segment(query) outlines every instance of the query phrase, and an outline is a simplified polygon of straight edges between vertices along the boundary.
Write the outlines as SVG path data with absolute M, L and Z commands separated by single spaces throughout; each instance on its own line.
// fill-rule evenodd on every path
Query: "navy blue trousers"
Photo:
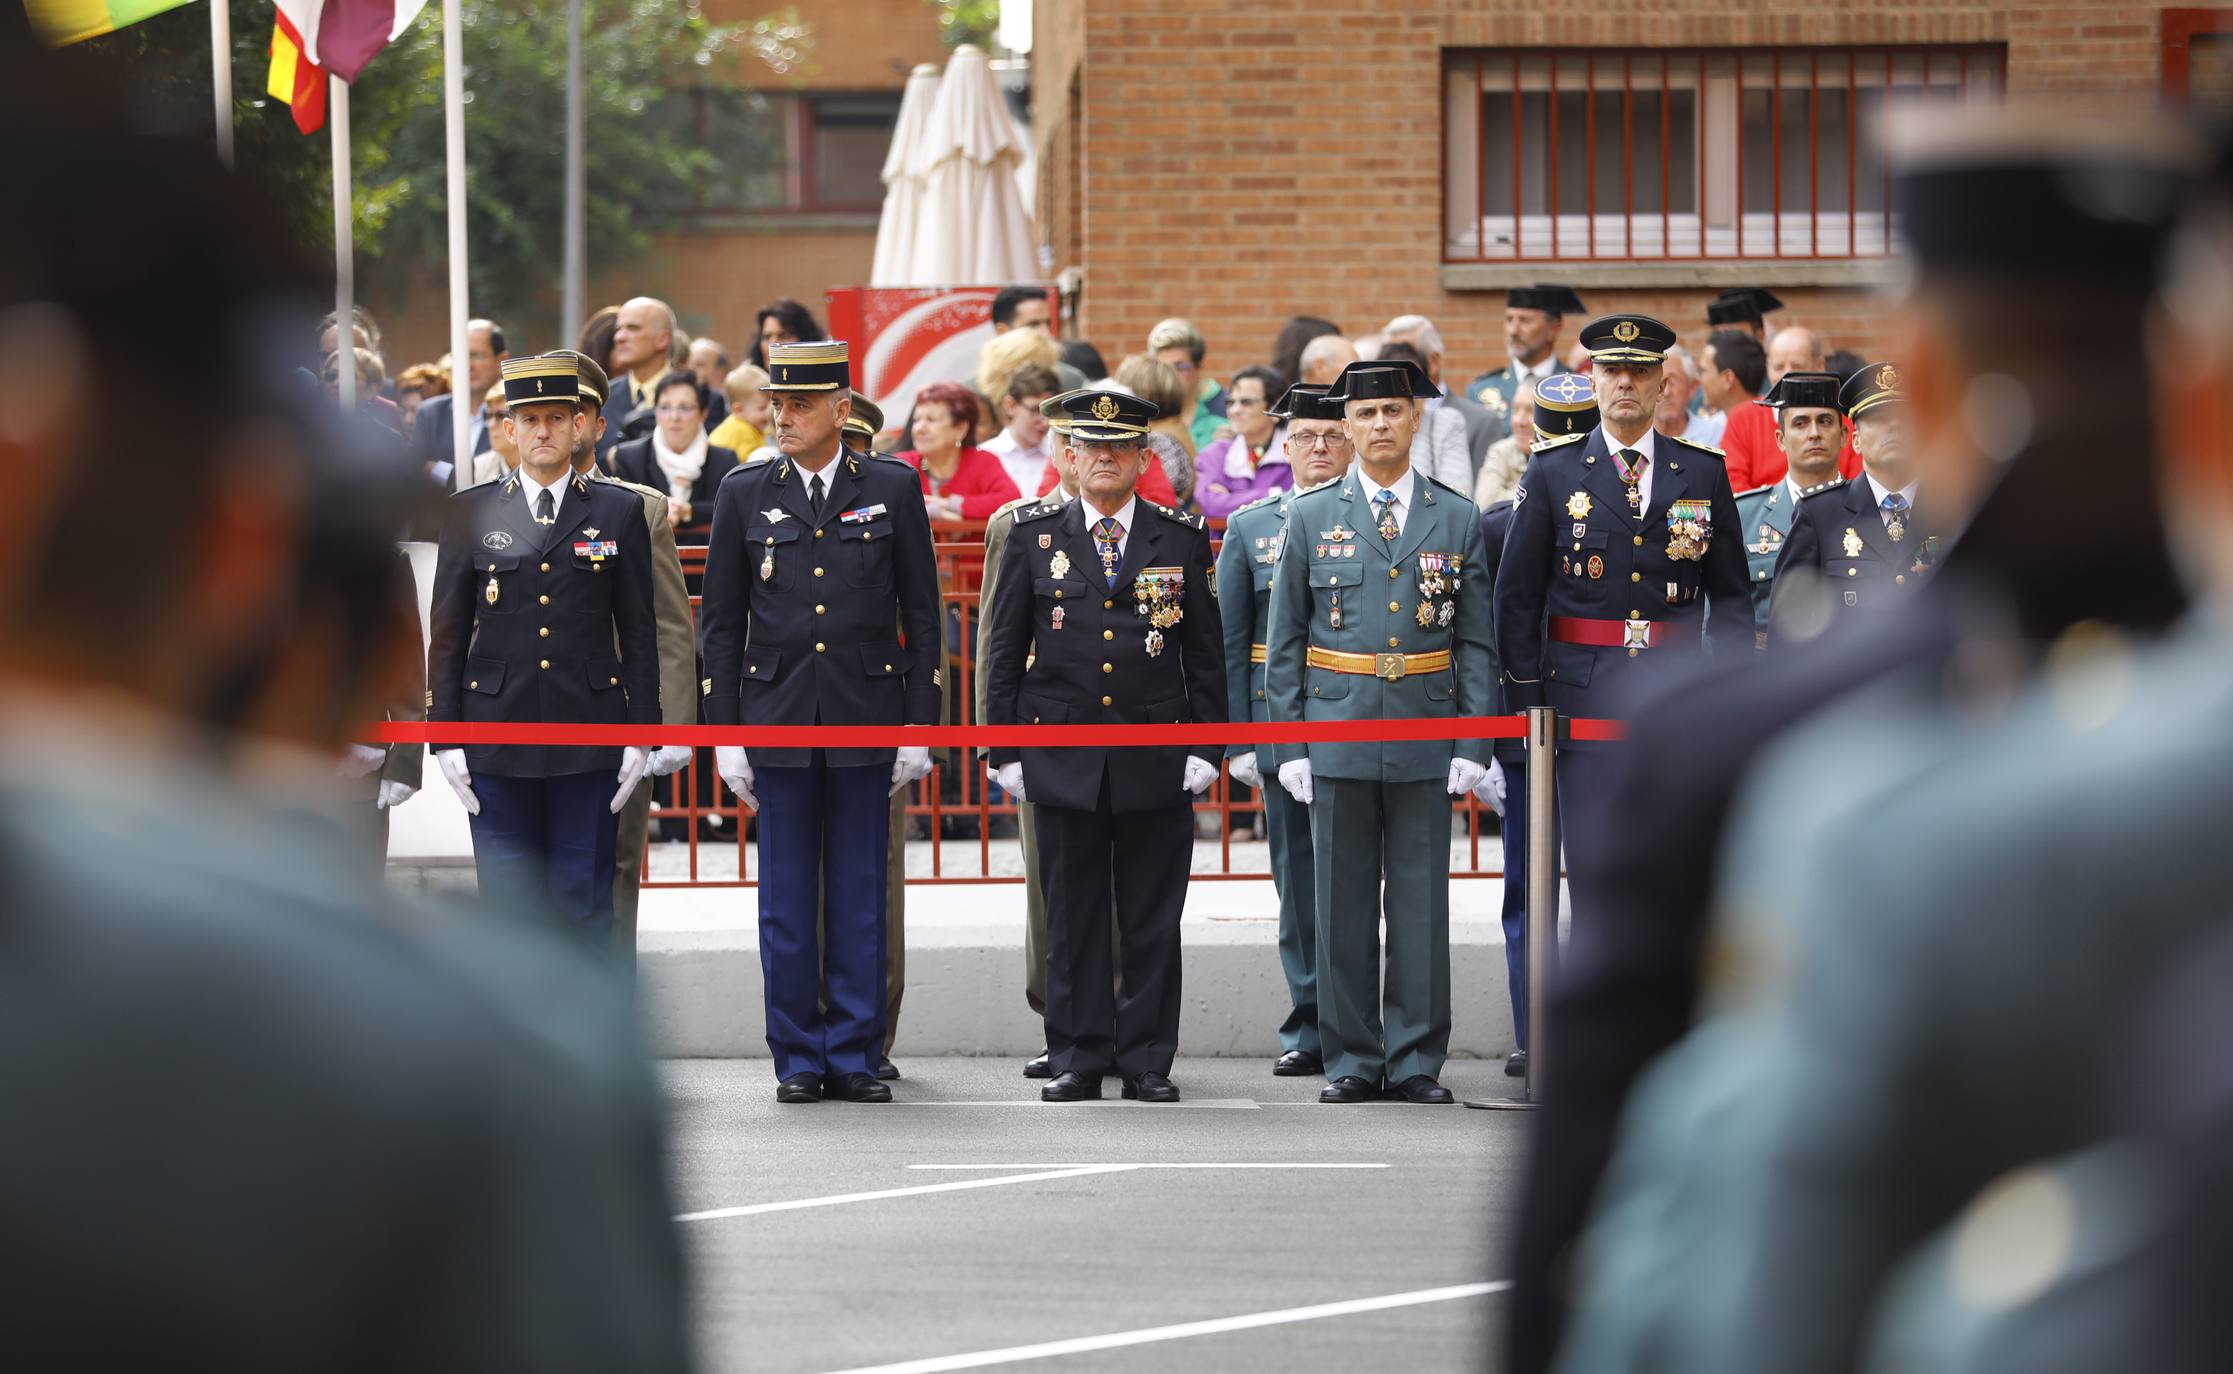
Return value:
M 1523 1051 L 1528 1048 L 1529 983 L 1527 962 L 1528 806 L 1528 769 L 1524 761 L 1503 760 L 1507 791 L 1501 834 L 1505 875 L 1501 919 L 1507 956 L 1508 982 L 1517 1047 Z M 1558 853 L 1559 840 L 1554 819 L 1553 853 Z
M 817 749 L 806 766 L 767 767 L 757 770 L 760 942 L 768 1039 L 778 1080 L 805 1072 L 831 1077 L 852 1073 L 873 1073 L 884 1043 L 886 942 L 885 905 L 891 763 L 835 767 Z M 818 948 L 818 922 L 825 932 Z
M 569 929 L 601 936 L 611 931 L 618 817 L 609 809 L 618 782 L 612 769 L 542 778 L 475 773 L 471 786 L 482 807 L 470 820 L 479 887 L 484 895 L 530 911 L 546 910 Z

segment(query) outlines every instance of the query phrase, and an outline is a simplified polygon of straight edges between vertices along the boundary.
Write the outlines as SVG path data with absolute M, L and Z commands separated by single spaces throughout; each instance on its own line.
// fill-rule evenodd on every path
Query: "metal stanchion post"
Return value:
M 1560 857 L 1557 844 L 1555 769 L 1557 719 L 1555 711 L 1546 706 L 1529 709 L 1527 747 L 1529 828 L 1527 836 L 1526 951 L 1529 1046 L 1525 1084 L 1527 1101 L 1541 1103 L 1546 1085 L 1548 1000 L 1557 961 Z

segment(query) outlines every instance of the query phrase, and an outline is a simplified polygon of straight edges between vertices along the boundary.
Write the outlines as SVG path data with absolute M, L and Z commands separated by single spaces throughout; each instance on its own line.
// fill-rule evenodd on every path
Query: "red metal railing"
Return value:
M 682 773 L 656 783 L 645 866 L 645 887 L 754 887 L 749 849 L 751 815 L 712 771 L 709 752 L 700 749 Z M 928 874 L 908 877 L 910 884 L 1020 884 L 1022 874 L 993 872 L 994 844 L 1016 834 L 1016 806 L 987 781 L 981 759 L 935 759 L 932 773 L 911 786 L 903 815 L 911 833 L 920 825 L 930 841 Z M 933 531 L 948 641 L 942 648 L 947 723 L 976 725 L 976 627 L 983 557 L 983 522 L 938 522 Z M 1219 777 L 1194 805 L 1198 839 L 1217 839 L 1218 868 L 1192 874 L 1195 880 L 1262 880 L 1269 876 L 1268 848 L 1264 867 L 1234 868 L 1236 829 L 1261 834 L 1262 803 L 1257 795 L 1240 796 L 1218 757 Z M 1470 797 L 1453 801 L 1453 817 L 1464 817 L 1464 863 L 1452 862 L 1453 878 L 1501 878 L 1501 846 L 1494 824 L 1484 827 L 1482 808 Z M 685 876 L 654 875 L 667 864 L 658 853 L 662 821 L 687 827 Z M 695 588 L 704 574 L 705 547 L 685 546 L 680 550 L 686 576 Z M 956 867 L 947 849 L 952 842 L 974 858 Z M 719 839 L 704 838 L 708 821 L 717 823 Z M 694 620 L 701 600 L 694 590 L 690 600 Z M 1213 537 L 1223 522 L 1212 522 Z
M 1857 165 L 1866 158 L 1882 168 L 1872 126 L 1872 111 L 1903 101 L 1960 101 L 1999 97 L 2005 86 L 2006 48 L 1999 44 L 1626 50 L 1532 48 L 1450 52 L 1445 59 L 1442 163 L 1446 263 L 1800 258 L 1845 259 L 1887 256 L 1894 249 L 1887 176 L 1862 182 Z M 1650 141 L 1657 141 L 1657 177 L 1648 194 L 1638 197 L 1637 170 L 1651 171 Z M 1599 180 L 1618 164 L 1619 196 L 1600 195 Z M 1677 134 L 1689 141 L 1690 167 L 1681 170 L 1675 157 Z M 1641 116 L 1657 125 L 1639 151 L 1635 125 Z M 1578 173 L 1580 195 L 1562 197 L 1562 182 Z M 1747 152 L 1766 163 L 1748 178 Z M 1791 144 L 1786 148 L 1785 113 L 1791 113 Z

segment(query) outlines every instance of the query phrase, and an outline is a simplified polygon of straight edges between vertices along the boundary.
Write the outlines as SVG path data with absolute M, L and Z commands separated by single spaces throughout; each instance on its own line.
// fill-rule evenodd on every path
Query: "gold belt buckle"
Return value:
M 1399 652 L 1385 652 L 1375 654 L 1375 676 L 1381 680 L 1390 681 L 1399 680 L 1407 674 L 1405 655 Z
M 1633 649 L 1649 646 L 1649 637 L 1650 623 L 1632 619 L 1623 623 L 1624 636 L 1623 647 Z

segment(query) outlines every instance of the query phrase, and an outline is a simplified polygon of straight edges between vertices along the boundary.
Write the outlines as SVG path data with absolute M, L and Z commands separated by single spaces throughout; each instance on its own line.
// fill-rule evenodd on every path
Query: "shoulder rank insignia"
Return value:
M 1723 449 L 1692 440 L 1684 439 L 1677 436 L 1672 436 L 1674 442 L 1725 459 L 1726 455 Z
M 1293 496 L 1299 496 L 1320 490 L 1332 486 L 1342 478 L 1337 475 L 1306 487 L 1298 488 L 1290 494 Z
M 1535 444 L 1531 446 L 1530 452 L 1540 452 L 1560 446 L 1581 441 L 1588 438 L 1589 431 L 1582 431 L 1569 434 L 1539 438 Z
M 1807 488 L 1800 493 L 1802 498 L 1812 496 L 1841 488 L 1846 484 L 1846 479 L 1837 477 Z
M 1015 520 L 1019 523 L 1035 520 L 1060 513 L 1064 506 L 1060 503 L 1042 503 L 1037 505 L 1019 507 L 1015 513 Z

